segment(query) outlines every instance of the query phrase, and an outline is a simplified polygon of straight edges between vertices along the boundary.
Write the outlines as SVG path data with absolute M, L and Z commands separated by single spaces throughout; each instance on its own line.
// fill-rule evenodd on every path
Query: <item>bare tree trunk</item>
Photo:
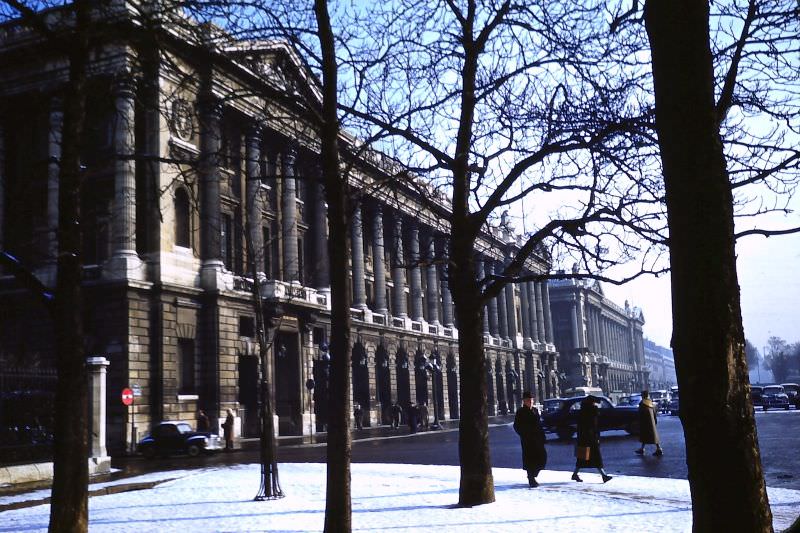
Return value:
M 88 4 L 77 0 L 74 5 L 76 24 L 69 50 L 69 79 L 64 96 L 64 113 L 59 182 L 59 247 L 57 281 L 55 297 L 55 328 L 58 374 L 56 396 L 54 460 L 54 471 L 49 528 L 49 532 L 86 532 L 88 527 L 88 378 L 85 364 L 81 280 L 82 267 L 81 252 L 80 200 L 81 196 L 80 150 L 85 112 L 88 52 Z
M 458 311 L 459 341 L 459 358 L 461 415 L 459 423 L 459 460 L 461 469 L 459 493 L 459 506 L 473 506 L 495 501 L 490 455 L 488 428 L 486 365 L 481 323 L 482 317 L 482 297 L 476 279 L 473 258 L 473 243 L 471 239 L 455 240 L 459 234 L 454 232 L 451 246 L 450 289 Z
M 656 123 L 664 171 L 669 226 L 673 308 L 673 347 L 682 404 L 692 409 L 681 409 L 693 506 L 693 531 L 772 531 L 772 520 L 763 477 L 753 410 L 749 397 L 749 386 L 736 266 L 732 195 L 715 111 L 712 58 L 709 43 L 709 14 L 707 2 L 648 0 L 645 11 L 646 26 L 651 45 L 656 105 Z
M 339 126 L 337 114 L 337 65 L 335 53 L 335 42 L 326 0 L 314 0 L 314 10 L 318 27 L 318 34 L 322 53 L 323 91 L 322 121 L 320 134 L 323 179 L 328 210 L 331 296 L 331 339 L 330 346 L 331 362 L 327 456 L 327 477 L 325 522 L 324 531 L 328 533 L 346 533 L 352 530 L 350 469 L 352 444 L 348 421 L 350 326 L 350 296 L 347 283 L 349 247 L 342 244 L 348 242 L 348 220 L 349 208 L 346 179 L 341 175 L 338 146 Z

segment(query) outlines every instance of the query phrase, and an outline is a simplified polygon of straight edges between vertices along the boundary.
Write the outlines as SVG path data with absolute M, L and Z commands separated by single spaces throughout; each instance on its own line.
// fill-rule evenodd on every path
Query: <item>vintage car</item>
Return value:
M 784 388 L 784 391 L 787 395 L 790 404 L 794 405 L 796 409 L 800 409 L 800 384 L 794 383 L 784 383 L 780 385 Z
M 197 432 L 186 422 L 169 421 L 160 423 L 153 428 L 150 434 L 143 438 L 138 444 L 137 450 L 146 458 L 150 458 L 180 453 L 184 453 L 194 457 L 201 453 L 208 453 L 223 449 L 222 441 L 219 436 L 206 432 Z
M 788 410 L 790 405 L 788 397 L 781 385 L 768 385 L 763 388 L 762 397 L 762 407 L 765 412 L 770 408 L 780 408 Z
M 679 397 L 679 390 L 676 388 L 671 391 L 671 398 L 670 398 L 667 410 L 671 416 L 678 415 L 680 406 Z
M 750 388 L 751 400 L 754 407 L 758 406 L 762 406 L 762 396 L 764 387 L 760 386 L 752 386 L 752 384 Z
M 555 433 L 560 439 L 569 439 L 576 432 L 578 415 L 581 401 L 587 396 L 576 397 L 547 399 L 543 402 L 542 425 L 546 432 Z M 620 406 L 614 406 L 606 396 L 595 396 L 599 409 L 598 424 L 600 431 L 615 430 L 624 430 L 631 434 L 637 434 L 639 429 L 638 414 L 638 405 Z

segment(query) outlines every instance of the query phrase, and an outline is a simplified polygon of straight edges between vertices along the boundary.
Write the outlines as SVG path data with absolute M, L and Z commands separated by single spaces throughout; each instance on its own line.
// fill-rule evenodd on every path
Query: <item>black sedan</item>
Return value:
M 586 397 L 573 397 L 571 398 L 558 398 L 545 400 L 543 405 L 542 424 L 545 431 L 555 433 L 560 439 L 570 439 L 577 429 L 577 420 L 581 401 Z M 638 411 L 638 406 L 615 406 L 607 397 L 596 397 L 599 409 L 598 424 L 600 431 L 615 430 L 624 430 L 631 434 L 637 434 L 639 430 Z
M 219 436 L 206 432 L 197 432 L 186 422 L 173 422 L 161 422 L 153 428 L 150 434 L 143 438 L 138 444 L 138 450 L 144 457 L 148 458 L 179 453 L 185 453 L 191 456 L 196 456 L 203 452 L 207 453 L 219 450 L 223 447 Z

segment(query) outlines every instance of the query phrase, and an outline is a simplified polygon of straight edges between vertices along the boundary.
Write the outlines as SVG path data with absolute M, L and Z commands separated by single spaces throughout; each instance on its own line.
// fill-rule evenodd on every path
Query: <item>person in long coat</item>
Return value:
M 577 482 L 583 481 L 578 474 L 581 467 L 597 468 L 602 477 L 603 483 L 607 482 L 613 478 L 605 472 L 599 442 L 600 432 L 598 426 L 598 408 L 595 402 L 598 399 L 590 395 L 585 398 L 581 401 L 577 424 L 576 464 L 571 479 Z M 580 450 L 589 447 L 589 458 L 581 457 Z
M 644 455 L 645 444 L 651 444 L 657 446 L 653 455 L 659 457 L 663 455 L 663 451 L 660 444 L 660 440 L 657 428 L 657 407 L 649 397 L 649 391 L 642 391 L 642 399 L 639 404 L 638 408 L 639 422 L 639 438 L 641 445 L 639 449 L 635 450 L 635 454 Z
M 523 469 L 526 470 L 530 488 L 538 487 L 538 483 L 535 479 L 547 463 L 547 453 L 545 447 L 545 435 L 541 425 L 539 412 L 532 404 L 532 394 L 527 390 L 523 394 L 523 406 L 516 413 L 513 428 L 520 437 L 522 452 L 522 459 Z
M 232 409 L 227 409 L 227 413 L 226 418 L 223 424 L 222 423 L 224 437 L 226 444 L 226 452 L 234 449 L 233 437 L 234 427 L 234 415 Z

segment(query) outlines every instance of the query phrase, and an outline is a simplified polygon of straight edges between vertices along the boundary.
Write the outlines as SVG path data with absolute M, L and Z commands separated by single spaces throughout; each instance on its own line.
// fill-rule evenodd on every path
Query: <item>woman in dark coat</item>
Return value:
M 656 449 L 653 455 L 659 457 L 663 455 L 663 451 L 660 444 L 660 440 L 656 425 L 657 425 L 657 407 L 649 398 L 649 391 L 642 391 L 642 399 L 638 406 L 639 422 L 639 439 L 642 447 L 634 451 L 637 455 L 644 455 L 645 444 L 654 444 Z
M 513 427 L 520 437 L 522 450 L 522 458 L 523 468 L 527 473 L 529 486 L 533 488 L 539 486 L 535 479 L 546 464 L 547 457 L 544 432 L 541 426 L 539 413 L 537 409 L 532 406 L 532 397 L 530 392 L 526 391 L 523 394 L 523 405 L 516 413 Z
M 577 482 L 582 482 L 582 480 L 578 475 L 580 468 L 589 467 L 597 468 L 601 474 L 604 484 L 613 477 L 606 474 L 603 468 L 603 462 L 599 444 L 599 439 L 600 433 L 598 427 L 598 408 L 595 403 L 596 398 L 592 396 L 588 396 L 581 401 L 581 407 L 578 415 L 577 430 L 576 463 L 571 479 Z M 579 456 L 579 449 L 587 447 L 590 449 L 588 460 Z

